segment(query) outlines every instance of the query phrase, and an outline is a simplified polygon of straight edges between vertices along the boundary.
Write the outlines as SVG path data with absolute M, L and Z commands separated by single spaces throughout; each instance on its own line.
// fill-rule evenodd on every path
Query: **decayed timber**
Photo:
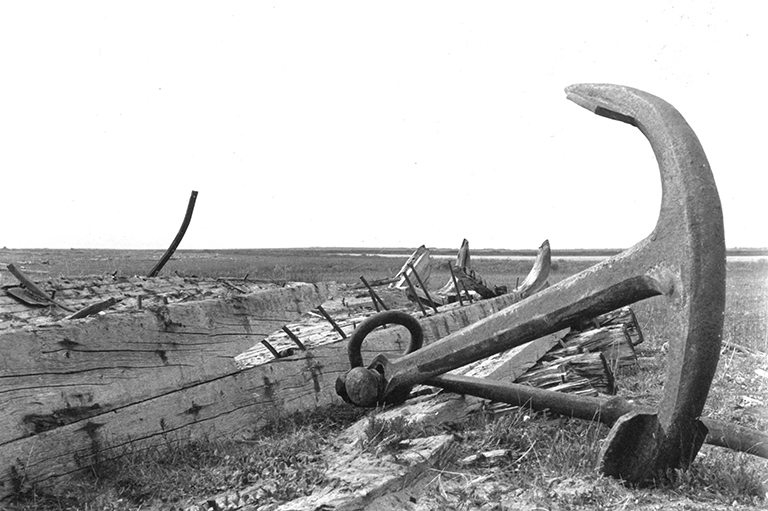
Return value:
M 413 281 L 415 280 L 414 274 L 414 270 L 418 273 L 421 278 L 426 282 L 430 275 L 431 271 L 431 265 L 430 252 L 425 245 L 421 245 L 406 261 L 406 262 L 394 278 L 396 281 L 389 286 L 400 289 L 407 289 L 406 276 Z
M 644 338 L 641 329 L 631 308 L 629 307 L 623 307 L 593 318 L 587 319 L 574 326 L 574 330 L 584 331 L 612 325 L 623 325 L 626 329 L 633 347 L 643 342 Z
M 168 312 L 153 313 L 145 310 L 135 312 L 148 328 L 140 332 L 134 327 L 119 343 L 136 342 L 135 348 L 114 352 L 104 340 L 93 350 L 84 348 L 82 329 L 54 326 L 21 332 L 25 337 L 18 345 L 32 345 L 62 387 L 49 386 L 46 409 L 34 404 L 45 392 L 36 394 L 17 386 L 14 400 L 4 392 L 2 406 L 22 406 L 6 424 L 17 436 L 3 441 L 0 450 L 0 498 L 18 490 L 21 483 L 53 486 L 69 474 L 98 462 L 170 441 L 183 442 L 203 435 L 209 438 L 247 436 L 281 415 L 341 401 L 335 394 L 334 383 L 337 377 L 349 369 L 344 340 L 318 346 L 307 345 L 307 351 L 242 370 L 234 361 L 235 346 L 226 328 L 243 331 L 242 317 L 234 325 L 222 325 L 223 330 L 211 346 L 202 338 L 187 337 L 191 344 L 184 347 L 181 329 L 197 316 L 193 311 L 178 311 L 169 306 Z M 508 295 L 421 319 L 426 343 L 430 343 L 514 303 L 516 297 Z M 136 367 L 136 377 L 127 384 L 117 373 L 110 383 L 110 401 L 102 401 L 88 394 L 102 392 L 98 376 L 103 368 L 92 362 L 95 356 L 113 360 L 117 366 L 137 363 L 137 356 L 147 359 L 146 367 Z M 363 345 L 369 361 L 373 353 L 401 354 L 410 340 L 406 329 L 392 327 L 373 332 Z M 130 386 L 143 391 L 156 374 L 167 374 L 158 380 L 165 388 L 164 393 L 118 406 L 113 405 Z M 84 325 L 94 324 L 94 333 L 125 332 L 128 325 L 109 322 L 110 314 L 71 322 Z M 61 367 L 76 367 L 75 373 L 82 377 L 75 388 L 67 384 Z M 17 349 L 17 360 L 29 366 L 37 358 Z M 246 340 L 249 344 L 257 342 L 262 332 L 253 328 Z M 250 325 L 258 318 L 265 315 L 251 311 Z M 159 347 L 157 337 L 165 335 L 170 340 Z M 61 345 L 65 338 L 79 345 Z M 283 316 L 275 330 L 288 322 Z M 164 363 L 159 351 L 163 351 L 169 364 Z M 184 385 L 177 385 L 180 377 L 186 378 Z M 24 378 L 18 370 L 13 378 Z M 4 338 L 11 344 L 12 335 Z
M 474 270 L 454 267 L 454 273 L 456 277 L 463 286 L 465 288 L 478 294 L 481 298 L 486 299 L 506 293 L 506 288 L 495 288 L 491 289 L 487 283 L 478 275 L 473 271 Z
M 421 474 L 426 466 L 436 463 L 452 437 L 444 435 L 424 439 L 411 445 L 400 445 L 395 457 L 386 455 L 380 456 L 363 450 L 366 430 L 372 420 L 386 422 L 404 418 L 409 424 L 423 426 L 461 419 L 481 406 L 482 400 L 467 396 L 461 397 L 451 394 L 419 398 L 364 419 L 351 426 L 334 439 L 332 446 L 323 451 L 322 455 L 328 467 L 329 482 L 309 495 L 281 505 L 276 509 L 282 511 L 293 511 L 309 509 L 362 509 L 376 498 L 398 490 Z M 563 337 L 567 329 L 474 364 L 458 372 L 492 380 L 507 379 L 513 380 L 521 375 Z M 424 449 L 425 444 L 432 448 Z
M 551 267 L 551 251 L 549 241 L 545 240 L 539 248 L 535 262 L 531 270 L 524 280 L 514 291 L 524 297 L 528 296 L 544 288 L 548 285 L 548 279 Z
M 460 268 L 466 271 L 470 266 L 470 258 L 469 243 L 467 239 L 464 239 L 457 254 L 456 260 L 452 267 L 453 268 Z M 436 293 L 441 296 L 452 296 L 457 295 L 464 290 L 457 289 L 453 277 Z
M 561 347 L 552 351 L 543 358 L 544 363 L 560 358 L 586 352 L 603 354 L 606 359 L 608 366 L 613 373 L 618 373 L 620 370 L 630 368 L 636 365 L 637 359 L 629 332 L 624 324 L 615 324 L 580 332 L 573 332 L 564 339 Z
M 482 298 L 488 298 L 506 293 L 507 289 L 503 287 L 492 286 L 488 283 L 470 267 L 469 245 L 465 238 L 460 249 L 455 263 L 452 267 L 452 277 L 436 294 L 443 296 L 453 301 L 457 299 L 458 291 L 454 282 L 454 278 L 459 282 L 463 288 L 475 292 Z M 551 269 L 551 251 L 549 241 L 545 240 L 539 248 L 534 264 L 523 282 L 512 292 L 524 298 L 539 291 L 548 285 L 548 280 Z
M 611 337 L 608 342 L 605 335 L 594 336 L 566 329 L 509 351 L 495 355 L 451 372 L 451 374 L 479 378 L 490 381 L 526 381 L 530 384 L 542 383 L 540 378 L 529 376 L 537 366 L 541 367 L 538 361 L 548 356 L 554 360 L 558 351 L 564 345 L 572 348 L 581 342 L 597 352 L 569 355 L 550 363 L 549 368 L 559 365 L 563 372 L 573 373 L 587 383 L 577 384 L 575 378 L 565 379 L 565 374 L 557 374 L 554 378 L 555 384 L 542 385 L 561 391 L 593 396 L 599 393 L 612 394 L 615 387 L 609 365 L 600 349 L 613 342 L 628 342 L 624 337 Z M 346 430 L 334 443 L 337 447 L 326 450 L 324 460 L 330 467 L 331 480 L 326 486 L 317 489 L 309 496 L 281 505 L 278 510 L 319 509 L 359 509 L 388 493 L 396 491 L 420 475 L 425 463 L 434 464 L 439 458 L 439 449 L 425 455 L 419 464 L 401 463 L 384 478 L 378 467 L 388 466 L 388 460 L 361 452 L 361 447 L 352 440 L 361 437 L 371 418 L 366 418 Z M 422 426 L 459 421 L 482 406 L 483 400 L 472 396 L 444 393 L 410 400 L 403 405 L 378 413 L 374 420 L 385 421 L 404 419 L 409 423 Z M 355 478 L 344 467 L 350 467 L 354 458 Z M 340 445 L 354 444 L 353 454 Z M 405 453 L 409 452 L 408 446 L 402 446 Z M 595 342 L 594 337 L 599 337 L 603 342 Z
M 528 372 L 516 380 L 517 383 L 523 383 L 544 389 L 581 395 L 596 396 L 601 393 L 610 395 L 615 393 L 615 379 L 606 359 L 601 353 L 583 353 L 559 357 L 544 363 L 540 362 Z
M 43 481 L 54 474 L 84 466 L 101 458 L 101 449 L 119 449 L 134 439 L 167 433 L 177 421 L 165 414 L 177 413 L 188 428 L 202 431 L 210 426 L 200 421 L 201 410 L 218 399 L 210 387 L 200 395 L 188 390 L 238 372 L 233 356 L 323 301 L 328 291 L 323 284 L 248 285 L 249 294 L 228 293 L 220 297 L 191 301 L 193 288 L 201 297 L 223 292 L 211 282 L 199 282 L 194 286 L 188 281 L 173 293 L 144 300 L 139 310 L 137 297 L 149 295 L 148 285 L 136 296 L 127 296 L 119 305 L 122 310 L 75 320 L 16 315 L 14 322 L 25 327 L 0 329 L 0 410 L 0 498 L 15 489 L 14 480 Z M 57 292 L 57 300 L 79 295 L 74 301 L 100 299 L 79 284 Z M 223 387 L 216 390 L 224 395 L 231 390 Z M 126 302 L 133 302 L 135 308 L 127 309 Z M 155 279 L 143 279 L 152 284 Z

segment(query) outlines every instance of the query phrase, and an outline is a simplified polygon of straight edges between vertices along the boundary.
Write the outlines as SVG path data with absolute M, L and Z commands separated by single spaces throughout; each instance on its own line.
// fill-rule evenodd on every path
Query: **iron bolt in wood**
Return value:
M 631 411 L 617 418 L 601 452 L 601 472 L 635 483 L 646 482 L 667 469 L 686 468 L 695 457 L 708 431 L 699 419 L 718 363 L 725 305 L 725 251 L 722 210 L 713 176 L 699 139 L 678 111 L 664 100 L 634 88 L 605 84 L 579 84 L 566 88 L 567 98 L 599 115 L 636 126 L 649 141 L 658 161 L 662 185 L 662 203 L 657 225 L 649 236 L 629 249 L 431 345 L 393 360 L 379 354 L 366 369 L 360 368 L 336 385 L 346 398 L 359 405 L 402 400 L 413 385 L 428 382 L 446 372 L 557 331 L 584 317 L 593 317 L 652 296 L 665 295 L 674 318 L 667 328 L 670 340 L 663 397 L 656 411 Z

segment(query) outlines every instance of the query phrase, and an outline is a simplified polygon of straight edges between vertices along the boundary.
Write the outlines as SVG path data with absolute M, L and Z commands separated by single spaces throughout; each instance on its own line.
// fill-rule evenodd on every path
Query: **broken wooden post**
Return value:
M 181 226 L 175 238 L 165 253 L 149 273 L 147 277 L 156 277 L 160 271 L 170 259 L 182 240 L 191 221 L 192 216 L 198 192 L 192 190 L 185 216 Z

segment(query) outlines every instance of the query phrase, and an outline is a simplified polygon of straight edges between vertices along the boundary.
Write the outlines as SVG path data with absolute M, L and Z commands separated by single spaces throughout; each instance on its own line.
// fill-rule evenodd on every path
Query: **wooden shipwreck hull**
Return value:
M 304 334 L 307 349 L 277 360 L 258 342 L 326 300 L 327 284 L 233 285 L 184 279 L 143 279 L 115 284 L 107 277 L 102 279 L 70 280 L 52 283 L 61 302 L 80 308 L 96 295 L 103 299 L 108 289 L 122 297 L 116 310 L 79 320 L 58 319 L 64 314 L 49 307 L 31 311 L 4 298 L 3 327 L 0 331 L 0 348 L 5 355 L 0 363 L 0 404 L 4 412 L 0 419 L 0 499 L 31 485 L 54 487 L 79 470 L 133 451 L 152 448 L 160 443 L 182 442 L 201 437 L 248 437 L 280 415 L 340 402 L 333 389 L 336 377 L 349 369 L 344 338 L 320 334 L 316 341 Z M 512 304 L 520 298 L 512 294 L 462 307 L 446 307 L 442 313 L 421 319 L 429 343 Z M 401 353 L 409 341 L 407 330 L 394 327 L 371 334 L 364 349 L 371 353 Z M 347 320 L 345 328 L 351 331 L 356 322 Z M 360 318 L 375 311 L 359 311 Z
M 69 320 L 60 318 L 70 314 L 56 306 L 30 308 L 3 292 L 0 299 L 0 408 L 0 498 L 20 489 L 23 484 L 44 484 L 97 462 L 120 455 L 133 448 L 148 448 L 162 441 L 180 441 L 209 434 L 218 435 L 241 430 L 248 423 L 250 410 L 260 406 L 252 400 L 255 385 L 262 389 L 269 381 L 266 375 L 255 383 L 239 376 L 235 356 L 326 299 L 327 285 L 248 283 L 226 284 L 222 281 L 177 278 L 159 279 L 97 277 L 89 279 L 58 279 L 48 284 L 56 290 L 56 301 L 75 310 L 110 296 L 121 300 L 110 311 L 83 319 Z
M 0 417 L 0 499 L 32 485 L 54 489 L 77 471 L 120 456 L 159 445 L 201 438 L 247 438 L 280 416 L 341 402 L 334 389 L 335 379 L 349 369 L 346 338 L 361 320 L 376 312 L 370 298 L 329 284 L 284 284 L 180 278 L 102 277 L 50 280 L 44 287 L 55 292 L 56 305 L 32 307 L 7 293 L 0 293 L 0 402 L 4 413 Z M 442 306 L 439 313 L 420 317 L 427 345 L 523 299 L 518 293 L 511 293 L 461 306 L 457 303 Z M 392 326 L 369 334 L 362 350 L 366 362 L 378 353 L 401 354 L 411 339 L 405 328 Z M 109 310 L 83 319 L 70 319 L 72 312 L 106 299 L 115 298 Z M 414 311 L 400 290 L 379 290 L 392 307 Z M 320 305 L 336 319 L 334 329 L 316 310 Z M 302 341 L 299 347 L 282 328 L 288 324 Z

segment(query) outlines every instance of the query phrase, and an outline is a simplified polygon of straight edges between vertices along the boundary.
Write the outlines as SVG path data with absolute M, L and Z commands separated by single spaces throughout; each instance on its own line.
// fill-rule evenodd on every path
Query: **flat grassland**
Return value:
M 766 460 L 705 445 L 689 471 L 676 473 L 653 488 L 627 488 L 616 481 L 600 477 L 595 469 L 599 447 L 609 430 L 598 424 L 518 409 L 501 414 L 483 413 L 450 430 L 460 439 L 441 465 L 431 469 L 434 476 L 425 489 L 425 502 L 440 503 L 444 509 L 764 509 L 768 487 L 768 464 Z M 185 509 L 223 491 L 259 485 L 258 504 L 268 506 L 303 495 L 327 479 L 315 456 L 331 435 L 364 412 L 341 406 L 283 420 L 247 445 L 224 442 L 212 442 L 121 459 L 73 481 L 66 495 L 51 496 L 42 491 L 30 491 L 13 502 L 0 502 L 0 510 L 72 510 Z M 763 431 L 768 427 L 768 259 L 740 260 L 728 261 L 727 292 L 723 348 L 705 414 Z M 272 250 L 180 250 L 165 267 L 163 274 L 295 281 L 357 283 L 361 275 L 370 281 L 391 276 L 400 268 L 410 250 L 380 249 L 366 251 L 343 249 L 278 249 Z M 163 251 L 79 250 L 1 250 L 0 269 L 13 262 L 40 284 L 49 277 L 99 274 L 146 275 Z M 664 380 L 667 311 L 663 299 L 654 298 L 633 306 L 647 341 L 638 346 L 639 369 L 618 379 L 619 394 L 652 404 L 658 399 Z M 507 259 L 473 258 L 472 267 L 490 283 L 512 287 L 528 273 L 534 254 L 524 253 L 525 258 Z M 554 254 L 551 284 L 595 264 L 595 260 Z M 468 466 L 457 464 L 465 455 L 505 448 L 512 454 L 499 460 L 485 460 Z M 429 287 L 437 289 L 450 277 L 444 263 L 434 264 Z M 425 435 L 435 431 L 400 431 L 405 436 Z M 0 285 L 7 283 L 10 275 L 0 270 Z

